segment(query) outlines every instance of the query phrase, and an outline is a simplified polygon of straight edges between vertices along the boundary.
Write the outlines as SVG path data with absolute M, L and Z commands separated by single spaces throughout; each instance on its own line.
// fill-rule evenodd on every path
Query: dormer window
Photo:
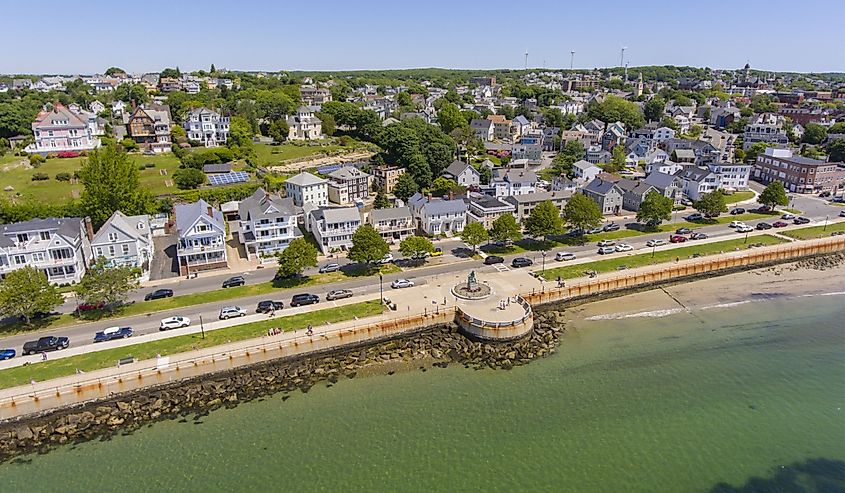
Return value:
M 143 230 L 145 227 L 143 222 L 138 222 L 137 227 L 138 230 Z
M 117 233 L 111 232 L 108 234 L 108 238 L 110 242 L 115 242 L 118 240 L 118 236 Z

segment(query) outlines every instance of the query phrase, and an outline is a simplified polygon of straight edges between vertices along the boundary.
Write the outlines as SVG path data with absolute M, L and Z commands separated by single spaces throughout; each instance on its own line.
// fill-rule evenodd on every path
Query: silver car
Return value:
M 230 307 L 225 307 L 220 310 L 219 319 L 224 320 L 231 318 L 238 317 L 242 317 L 246 315 L 246 310 L 238 306 L 228 306 Z

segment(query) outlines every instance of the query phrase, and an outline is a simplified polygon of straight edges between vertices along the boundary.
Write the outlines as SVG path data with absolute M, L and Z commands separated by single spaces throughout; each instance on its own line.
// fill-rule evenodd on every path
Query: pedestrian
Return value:
M 313 329 L 311 325 L 309 324 L 306 331 L 306 334 L 310 336 L 311 335 L 313 334 Z
M 47 361 L 48 357 L 47 358 L 47 354 L 46 352 L 42 352 L 42 361 Z
M 443 303 L 444 307 L 447 303 L 447 300 L 445 296 L 444 295 Z
M 272 328 L 268 328 L 267 333 L 268 337 L 269 336 L 273 335 Z

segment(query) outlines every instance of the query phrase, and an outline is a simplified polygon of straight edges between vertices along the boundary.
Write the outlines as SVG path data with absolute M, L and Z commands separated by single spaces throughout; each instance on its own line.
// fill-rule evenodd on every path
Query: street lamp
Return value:
M 655 254 L 656 246 L 657 243 L 655 241 L 652 245 L 652 253 L 651 257 L 654 258 Z
M 543 277 L 545 274 L 545 261 L 547 254 L 547 250 L 546 252 L 545 250 L 541 252 L 542 258 L 542 269 Z
M 744 243 L 748 243 L 747 242 L 749 232 L 747 229 L 745 235 Z
M 205 339 L 204 329 L 204 325 L 202 316 L 200 313 L 199 317 L 201 328 L 201 338 L 204 339 Z
M 823 231 L 826 231 L 827 223 L 828 225 L 829 216 L 826 216 L 825 219 L 824 228 L 823 226 Z
M 380 273 L 379 275 L 380 285 L 380 304 L 383 304 L 384 302 L 383 291 L 383 274 Z

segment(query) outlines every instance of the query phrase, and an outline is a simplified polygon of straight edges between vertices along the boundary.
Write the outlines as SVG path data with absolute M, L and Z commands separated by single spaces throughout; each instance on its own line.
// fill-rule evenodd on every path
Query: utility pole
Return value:
M 525 70 L 527 70 L 528 64 L 528 52 L 526 49 L 524 56 L 525 57 L 524 66 Z
M 621 49 L 620 67 L 624 67 L 624 58 L 625 52 L 627 49 L 626 45 L 625 47 L 624 45 Z
M 573 70 L 574 64 L 574 62 L 575 50 L 571 50 L 570 69 L 571 70 Z

